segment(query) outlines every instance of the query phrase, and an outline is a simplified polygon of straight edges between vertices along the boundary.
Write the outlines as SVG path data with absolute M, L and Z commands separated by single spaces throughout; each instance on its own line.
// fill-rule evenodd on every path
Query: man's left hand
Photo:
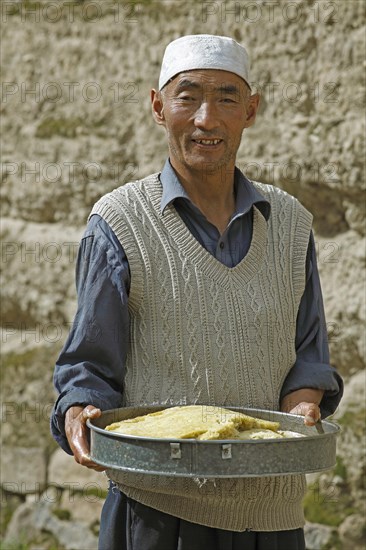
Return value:
M 305 425 L 312 426 L 321 418 L 321 415 L 319 405 L 325 391 L 309 388 L 304 388 L 293 392 L 284 397 L 281 403 L 281 411 L 287 413 L 300 415 L 304 416 L 304 421 Z

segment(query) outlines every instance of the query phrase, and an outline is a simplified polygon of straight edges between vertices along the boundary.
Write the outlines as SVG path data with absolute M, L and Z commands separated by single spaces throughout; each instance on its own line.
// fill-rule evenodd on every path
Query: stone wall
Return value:
M 213 33 L 230 35 L 247 45 L 252 57 L 252 87 L 263 95 L 256 125 L 244 133 L 237 164 L 252 178 L 277 185 L 295 195 L 312 211 L 333 362 L 345 378 L 350 397 L 337 416 L 343 427 L 336 470 L 313 479 L 306 505 L 308 517 L 307 535 L 309 548 L 343 548 L 349 539 L 356 550 L 364 540 L 361 504 L 366 492 L 360 480 L 365 464 L 358 443 L 362 433 L 362 390 L 365 385 L 365 358 L 362 331 L 365 319 L 364 280 L 365 245 L 364 206 L 364 129 L 365 3 L 361 0 L 306 0 L 288 1 L 190 2 L 142 0 L 138 2 L 54 2 L 6 1 L 2 3 L 2 182 L 2 265 L 3 269 L 2 320 L 3 366 L 2 405 L 2 485 L 4 550 L 17 538 L 28 548 L 82 548 L 78 535 L 91 550 L 96 544 L 98 514 L 106 480 L 83 480 L 76 490 L 69 489 L 72 476 L 66 466 L 74 463 L 66 454 L 55 474 L 54 462 L 61 457 L 48 433 L 48 416 L 53 399 L 52 368 L 75 312 L 74 267 L 77 247 L 90 207 L 102 194 L 131 179 L 142 177 L 160 169 L 167 153 L 163 131 L 152 122 L 149 103 L 149 88 L 156 86 L 160 62 L 166 43 L 184 33 Z M 87 484 L 98 483 L 97 503 L 87 501 L 96 488 Z M 78 506 L 69 503 L 77 498 Z

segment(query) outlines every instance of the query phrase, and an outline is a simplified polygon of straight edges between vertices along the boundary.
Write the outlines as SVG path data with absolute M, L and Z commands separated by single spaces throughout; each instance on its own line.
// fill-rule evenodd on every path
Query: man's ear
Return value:
M 255 121 L 259 106 L 260 100 L 260 96 L 257 92 L 248 98 L 247 114 L 246 119 L 245 128 L 247 128 L 253 125 Z
M 161 92 L 154 89 L 152 89 L 151 92 L 151 97 L 152 111 L 153 117 L 154 119 L 157 124 L 165 126 L 165 120 L 163 110 L 163 103 L 162 96 Z

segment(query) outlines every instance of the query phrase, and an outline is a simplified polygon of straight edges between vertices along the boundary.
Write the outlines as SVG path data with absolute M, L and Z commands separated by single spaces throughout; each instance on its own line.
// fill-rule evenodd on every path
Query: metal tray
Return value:
M 155 407 L 127 407 L 103 412 L 100 418 L 86 421 L 90 431 L 91 457 L 93 461 L 109 469 L 114 469 L 127 472 L 187 477 L 219 478 L 232 477 L 255 477 L 316 472 L 331 469 L 336 463 L 336 438 L 340 427 L 328 421 L 321 422 L 324 433 L 320 433 L 315 427 L 304 426 L 304 417 L 274 411 L 226 406 L 226 408 L 264 419 L 280 422 L 280 429 L 298 432 L 306 436 L 295 438 L 259 440 L 225 440 L 203 441 L 192 439 L 160 439 L 125 435 L 105 430 L 105 426 L 124 419 L 131 418 L 167 408 L 166 406 Z M 206 407 L 208 415 L 210 407 Z

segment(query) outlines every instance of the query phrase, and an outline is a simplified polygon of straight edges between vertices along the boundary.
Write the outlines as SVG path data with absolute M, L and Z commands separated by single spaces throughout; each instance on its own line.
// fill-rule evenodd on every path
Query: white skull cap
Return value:
M 250 87 L 249 80 L 249 57 L 246 49 L 241 45 L 231 38 L 223 36 L 200 34 L 183 36 L 169 43 L 164 54 L 159 80 L 159 91 L 168 83 L 168 81 L 179 73 L 197 69 L 215 69 L 229 71 L 241 77 Z

